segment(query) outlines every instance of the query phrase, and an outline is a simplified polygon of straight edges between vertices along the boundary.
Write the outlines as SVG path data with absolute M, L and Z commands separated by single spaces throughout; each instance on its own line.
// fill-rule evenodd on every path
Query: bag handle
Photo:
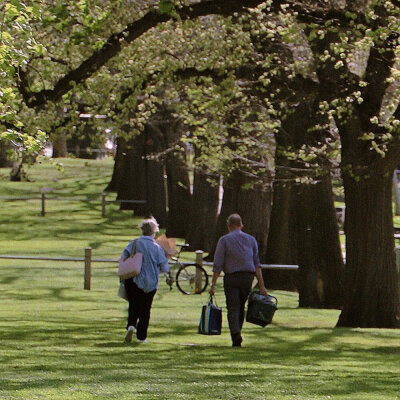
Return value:
M 132 252 L 130 256 L 130 257 L 134 257 L 134 256 L 136 253 L 136 245 L 137 239 L 133 240 Z
M 217 306 L 218 306 L 217 304 L 215 295 L 210 295 L 209 302 L 207 303 L 212 304 L 213 304 Z
M 263 296 L 270 301 L 275 303 L 276 307 L 278 304 L 278 299 L 276 297 L 269 294 L 267 296 Z M 254 291 L 251 293 L 258 294 L 259 296 L 260 292 L 258 291 Z M 248 299 L 251 300 L 251 298 Z M 274 300 L 274 301 L 272 300 L 273 298 Z
M 134 256 L 136 253 L 136 245 L 137 239 L 134 239 L 133 242 L 132 248 L 132 252 L 128 257 L 124 258 L 124 262 L 125 261 L 129 258 L 135 257 Z
M 278 300 L 275 296 L 269 295 L 267 295 L 267 297 L 269 300 L 274 299 L 275 300 L 275 304 L 277 307 L 278 301 Z

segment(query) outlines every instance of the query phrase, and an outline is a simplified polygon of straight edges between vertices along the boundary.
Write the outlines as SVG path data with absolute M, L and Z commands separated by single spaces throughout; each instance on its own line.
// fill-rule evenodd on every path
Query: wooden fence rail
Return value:
M 46 196 L 46 192 L 42 192 L 40 197 L 27 197 L 29 196 L 14 197 L 0 196 L 0 200 L 11 201 L 41 200 L 41 216 L 46 216 L 46 201 L 68 201 L 72 202 L 76 201 L 85 202 L 92 202 L 97 201 L 98 196 L 95 198 L 90 199 L 86 198 L 70 197 L 54 197 L 54 195 L 51 197 Z M 125 199 L 107 200 L 106 198 L 107 194 L 102 192 L 101 197 L 101 204 L 102 216 L 105 217 L 106 215 L 106 203 L 122 203 L 141 204 L 145 204 L 148 202 L 145 200 L 123 200 Z
M 0 255 L 0 259 L 12 259 L 33 260 L 56 261 L 63 261 L 84 262 L 84 290 L 91 290 L 91 279 L 92 263 L 96 262 L 113 263 L 117 264 L 120 259 L 96 258 L 92 258 L 92 248 L 88 247 L 84 249 L 84 257 L 53 257 L 37 256 L 15 255 Z M 262 264 L 261 268 L 265 269 L 286 270 L 296 270 L 300 267 L 297 265 L 269 264 Z M 196 258 L 195 262 L 200 265 L 208 266 L 212 266 L 213 262 L 204 262 L 202 258 L 203 251 L 199 250 L 196 253 Z M 192 264 L 192 262 L 179 262 L 182 264 Z M 170 261 L 172 266 L 175 262 Z

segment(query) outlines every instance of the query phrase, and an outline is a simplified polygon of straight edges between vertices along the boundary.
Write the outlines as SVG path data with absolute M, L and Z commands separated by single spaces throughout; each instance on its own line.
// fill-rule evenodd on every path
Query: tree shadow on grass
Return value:
M 158 293 L 154 306 L 157 310 L 150 323 L 149 336 L 150 344 L 123 344 L 127 303 L 116 299 L 117 277 L 115 281 L 115 296 L 104 297 L 102 292 L 77 290 L 74 285 L 83 283 L 72 270 L 49 276 L 45 268 L 34 271 L 28 267 L 17 272 L 4 275 L 6 279 L 14 277 L 9 292 L 0 293 L 3 300 L 15 295 L 16 315 L 9 313 L 7 318 L 0 321 L 0 391 L 25 390 L 40 395 L 42 391 L 53 389 L 61 392 L 78 384 L 90 390 L 102 386 L 113 395 L 118 392 L 115 385 L 137 388 L 137 393 L 146 393 L 142 382 L 166 392 L 165 398 L 177 398 L 173 390 L 178 390 L 183 398 L 193 398 L 194 383 L 198 384 L 200 394 L 205 381 L 216 391 L 215 398 L 262 398 L 255 388 L 268 384 L 276 388 L 304 393 L 304 398 L 311 398 L 312 390 L 317 390 L 317 398 L 329 395 L 350 398 L 355 388 L 359 391 L 367 390 L 371 393 L 397 393 L 399 370 L 398 364 L 399 350 L 394 341 L 399 338 L 398 331 L 385 331 L 384 340 L 375 345 L 374 338 L 377 334 L 368 330 L 355 330 L 343 328 L 309 328 L 300 318 L 296 327 L 279 326 L 275 323 L 263 329 L 246 323 L 243 333 L 244 339 L 243 348 L 237 349 L 231 347 L 226 318 L 223 323 L 223 334 L 217 337 L 197 335 L 198 318 L 194 311 L 207 297 L 183 296 L 176 292 L 171 293 L 164 287 Z M 246 396 L 226 396 L 226 390 L 240 390 L 243 382 L 248 382 Z M 31 284 L 26 292 L 20 282 L 21 278 Z M 178 388 L 168 383 L 171 379 L 180 381 Z
M 367 365 L 371 366 L 378 361 L 384 364 L 386 357 L 399 349 L 392 345 L 376 347 L 342 343 L 342 339 L 351 333 L 349 329 L 272 328 L 266 337 L 261 338 L 250 330 L 246 329 L 244 347 L 238 349 L 230 347 L 229 337 L 226 333 L 220 337 L 203 337 L 195 334 L 194 326 L 175 324 L 158 324 L 151 330 L 150 343 L 125 346 L 122 335 L 116 340 L 109 338 L 122 332 L 119 321 L 106 324 L 99 322 L 89 324 L 82 322 L 69 322 L 65 327 L 55 324 L 53 328 L 42 330 L 38 327 L 24 331 L 13 328 L 1 339 L 11 341 L 17 337 L 20 344 L 26 341 L 32 344 L 19 359 L 3 358 L 3 364 L 13 362 L 12 378 L 9 373 L 2 383 L 2 390 L 13 390 L 62 389 L 79 382 L 86 386 L 123 384 L 132 386 L 145 379 L 147 384 L 157 385 L 174 377 L 179 379 L 179 390 L 189 392 L 193 382 L 204 382 L 234 388 L 245 381 L 260 385 L 271 382 L 280 387 L 299 389 L 307 393 L 307 384 L 317 381 L 323 382 L 318 388 L 318 395 L 344 396 L 354 393 L 355 388 L 373 393 L 396 393 L 398 383 L 393 372 L 385 374 L 383 370 L 374 370 L 373 376 Z M 40 347 L 46 345 L 41 358 L 34 358 L 34 347 Z M 365 368 L 353 369 L 352 364 L 356 361 Z M 331 377 L 336 374 L 340 376 L 340 385 Z M 196 335 L 196 343 L 189 343 L 188 338 Z M 341 364 L 348 365 L 348 369 L 339 366 L 339 372 L 333 369 Z M 57 374 L 63 378 L 53 378 L 52 374 Z M 248 390 L 251 398 L 251 385 Z M 40 375 L 42 379 L 33 379 Z M 32 364 L 32 357 L 37 361 Z M 390 338 L 399 337 L 394 334 Z M 52 321 L 46 320 L 47 325 Z
M 21 278 L 21 277 L 16 274 L 12 274 L 12 275 L 5 276 L 4 275 L 0 281 L 0 284 L 6 285 L 10 285 L 14 283 Z
M 68 203 L 66 206 L 72 206 L 67 210 L 63 207 L 57 206 L 57 209 L 52 210 L 50 206 L 46 212 L 46 217 L 41 217 L 39 207 L 35 214 L 27 216 L 25 212 L 17 213 L 13 213 L 11 222 L 6 216 L 0 218 L 2 224 L 7 224 L 7 234 L 15 241 L 20 241 L 29 240 L 33 237 L 37 240 L 41 238 L 48 238 L 52 234 L 54 238 L 61 240 L 75 239 L 77 234 L 87 237 L 103 237 L 102 243 L 110 241 L 120 241 L 121 231 L 124 235 L 133 236 L 139 236 L 139 230 L 134 228 L 133 221 L 139 217 L 128 216 L 125 211 L 111 212 L 106 218 L 101 217 L 101 206 L 86 204 L 82 207 L 72 205 Z M 76 220 L 72 217 L 74 214 L 83 219 Z M 46 229 L 38 229 L 38 226 L 46 225 Z M 89 214 L 92 211 L 98 213 L 98 216 Z

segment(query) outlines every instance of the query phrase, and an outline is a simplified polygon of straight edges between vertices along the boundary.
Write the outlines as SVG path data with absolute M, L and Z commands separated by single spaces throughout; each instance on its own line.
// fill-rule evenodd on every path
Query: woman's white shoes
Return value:
M 126 333 L 125 339 L 125 343 L 131 343 L 133 335 L 133 334 L 136 330 L 137 329 L 133 326 L 129 326 Z

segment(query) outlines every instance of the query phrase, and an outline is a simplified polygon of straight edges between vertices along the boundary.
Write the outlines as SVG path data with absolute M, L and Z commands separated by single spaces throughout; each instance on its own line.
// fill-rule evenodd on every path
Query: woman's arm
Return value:
M 121 257 L 122 260 L 124 260 L 128 258 L 132 253 L 133 248 L 133 244 L 134 240 L 130 241 L 123 251 Z
M 168 259 L 165 254 L 164 250 L 160 245 L 159 247 L 159 262 L 158 264 L 162 273 L 166 273 L 169 272 L 170 268 L 168 261 Z

